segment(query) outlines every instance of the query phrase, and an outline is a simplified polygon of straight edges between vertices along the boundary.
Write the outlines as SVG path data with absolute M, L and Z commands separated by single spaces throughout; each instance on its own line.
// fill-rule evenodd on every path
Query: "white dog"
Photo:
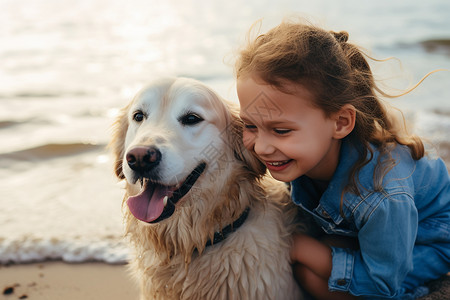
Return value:
M 115 155 L 116 176 L 126 181 L 126 194 L 123 202 L 128 234 L 134 247 L 134 257 L 129 265 L 133 274 L 140 283 L 142 299 L 301 299 L 301 292 L 293 277 L 289 256 L 289 252 L 296 209 L 291 207 L 286 186 L 265 175 L 265 167 L 245 150 L 242 143 L 242 125 L 235 106 L 226 102 L 204 85 L 194 80 L 183 78 L 158 80 L 141 91 L 130 104 L 123 108 L 114 126 L 114 134 L 110 145 Z

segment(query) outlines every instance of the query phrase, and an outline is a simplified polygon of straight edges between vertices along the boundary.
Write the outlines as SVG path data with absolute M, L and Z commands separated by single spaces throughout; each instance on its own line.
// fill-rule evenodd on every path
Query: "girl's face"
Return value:
M 245 77 L 237 80 L 237 91 L 241 108 L 240 115 L 245 125 L 243 137 L 245 147 L 254 153 L 267 167 L 273 177 L 278 180 L 285 182 L 289 182 L 303 175 L 315 179 L 330 180 L 337 166 L 341 140 L 334 138 L 337 124 L 333 117 L 326 117 L 322 110 L 313 106 L 313 94 L 302 85 L 292 84 L 285 85 L 292 93 L 284 93 L 256 77 Z

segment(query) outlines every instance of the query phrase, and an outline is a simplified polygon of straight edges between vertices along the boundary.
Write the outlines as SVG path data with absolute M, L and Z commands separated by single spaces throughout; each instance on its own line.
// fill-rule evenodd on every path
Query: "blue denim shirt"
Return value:
M 343 194 L 342 216 L 340 212 L 340 206 L 343 189 L 348 183 L 349 173 L 358 157 L 356 149 L 344 138 L 341 149 L 338 167 L 322 196 L 318 195 L 309 177 L 302 176 L 290 183 L 293 202 L 312 215 L 325 233 L 357 237 L 359 242 L 360 250 L 353 250 L 332 247 L 332 272 L 328 284 L 330 291 L 345 291 L 357 296 L 363 295 L 369 298 L 397 298 L 408 299 L 405 295 L 425 282 L 438 277 L 450 271 L 450 179 L 444 162 L 440 159 L 432 159 L 425 157 L 417 161 L 413 160 L 407 147 L 398 145 L 390 152 L 396 163 L 383 179 L 383 189 L 375 192 L 373 180 L 374 170 L 378 160 L 379 152 L 375 151 L 373 159 L 359 171 L 360 197 L 350 192 Z M 320 203 L 316 206 L 319 197 Z

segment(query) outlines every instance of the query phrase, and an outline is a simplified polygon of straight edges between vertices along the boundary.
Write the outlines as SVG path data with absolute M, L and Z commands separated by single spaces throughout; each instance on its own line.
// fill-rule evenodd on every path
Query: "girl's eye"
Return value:
M 184 125 L 190 126 L 199 123 L 204 120 L 203 118 L 198 115 L 194 113 L 188 113 L 180 118 L 179 121 Z
M 253 130 L 257 128 L 255 125 L 245 124 L 245 129 L 249 130 Z
M 274 129 L 274 132 L 280 135 L 283 135 L 288 133 L 292 131 L 289 129 Z
M 138 123 L 143 121 L 145 117 L 144 113 L 141 111 L 136 111 L 133 115 L 133 120 L 137 122 L 138 122 Z

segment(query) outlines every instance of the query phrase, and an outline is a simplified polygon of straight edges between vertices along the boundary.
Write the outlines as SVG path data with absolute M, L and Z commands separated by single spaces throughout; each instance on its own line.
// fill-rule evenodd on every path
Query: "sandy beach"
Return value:
M 0 298 L 5 300 L 20 299 L 43 300 L 92 300 L 100 300 L 104 299 L 112 300 L 139 299 L 139 291 L 137 286 L 131 279 L 127 272 L 126 265 L 112 265 L 101 263 L 92 262 L 77 264 L 70 264 L 58 261 L 40 263 L 0 266 L 0 287 L 2 291 Z M 429 285 L 431 293 L 419 300 L 446 300 L 450 294 L 450 276 L 445 280 L 441 279 L 433 282 Z
M 109 299 L 111 300 L 138 299 L 138 288 L 127 274 L 126 265 L 112 265 L 101 263 L 93 263 L 70 264 L 58 261 L 41 263 L 0 266 L 0 287 L 2 292 L 0 299 L 10 300 L 15 299 L 50 300 L 64 299 L 65 300 L 90 300 Z

